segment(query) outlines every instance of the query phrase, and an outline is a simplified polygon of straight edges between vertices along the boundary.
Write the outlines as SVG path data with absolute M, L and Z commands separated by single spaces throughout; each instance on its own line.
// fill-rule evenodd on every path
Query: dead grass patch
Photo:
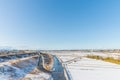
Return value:
M 18 68 L 21 68 L 22 69 L 27 67 L 31 64 L 36 64 L 36 59 L 34 58 L 30 58 L 28 59 L 22 60 L 18 60 L 12 61 L 10 62 L 12 66 L 14 66 Z
M 31 72 L 29 73 L 31 74 L 36 74 L 42 72 L 38 69 L 36 68 Z
M 85 57 L 93 59 L 101 60 L 112 63 L 119 64 L 120 66 L 120 60 L 119 59 L 115 59 L 112 57 L 104 57 L 96 55 L 88 55 Z

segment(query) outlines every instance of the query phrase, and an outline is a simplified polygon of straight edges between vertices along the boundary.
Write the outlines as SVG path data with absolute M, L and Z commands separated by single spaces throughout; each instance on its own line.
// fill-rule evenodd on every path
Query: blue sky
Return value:
M 29 48 L 30 49 L 109 49 L 120 48 L 120 1 L 118 0 L 0 0 L 0 46 L 8 46 L 20 49 L 25 49 Z

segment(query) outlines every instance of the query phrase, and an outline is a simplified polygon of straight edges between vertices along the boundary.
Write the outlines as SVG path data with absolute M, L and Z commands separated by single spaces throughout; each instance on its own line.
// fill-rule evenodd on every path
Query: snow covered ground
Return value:
M 49 72 L 44 70 L 43 69 L 38 67 L 38 56 L 33 56 L 31 57 L 23 58 L 15 60 L 10 60 L 7 62 L 1 62 L 0 65 L 0 80 L 66 80 L 66 77 L 68 76 L 65 76 L 64 69 L 62 66 L 61 62 L 60 62 L 56 56 L 53 57 L 54 61 L 54 64 L 53 71 Z
M 119 76 L 120 72 L 120 65 L 114 64 L 111 63 L 98 60 L 90 59 L 84 57 L 82 58 L 80 60 L 80 58 L 72 62 L 73 63 L 68 63 L 66 69 L 67 67 L 67 69 L 71 76 L 73 80 L 120 80 L 120 74 Z M 76 57 L 68 56 L 70 57 L 65 56 L 63 57 L 63 56 L 60 58 L 64 61 L 71 60 L 69 59 L 73 59 Z
M 36 68 L 37 64 L 37 59 L 33 57 L 27 57 L 29 58 L 25 58 L 17 60 L 13 60 L 6 62 L 4 62 L 0 63 L 0 80 L 53 80 L 50 74 L 46 73 L 45 73 L 41 71 Z
M 57 52 L 53 52 L 49 54 L 57 55 L 57 57 L 61 59 L 62 64 L 64 65 L 70 76 L 71 79 L 72 77 L 72 80 L 120 80 L 120 65 L 115 64 L 107 62 L 106 62 L 99 60 L 91 59 L 84 57 L 87 55 L 97 55 L 105 57 L 113 57 L 117 59 L 119 59 L 120 54 L 114 53 L 100 53 L 90 52 L 92 53 L 87 52 L 83 53 L 85 52 Z M 53 75 L 54 77 L 58 76 L 53 72 L 52 76 L 51 73 L 46 73 L 37 69 L 36 67 L 37 65 L 37 61 L 38 59 L 34 57 L 28 57 L 24 58 L 23 56 L 23 58 L 15 60 L 9 60 L 6 62 L 1 62 L 0 65 L 0 80 L 53 80 L 56 78 L 53 79 Z M 59 80 L 64 80 L 60 78 L 59 78 Z M 55 69 L 56 71 L 58 70 L 56 69 Z

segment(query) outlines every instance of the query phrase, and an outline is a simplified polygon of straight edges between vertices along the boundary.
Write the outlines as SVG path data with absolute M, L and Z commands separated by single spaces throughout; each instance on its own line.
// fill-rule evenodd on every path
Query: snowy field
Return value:
M 45 73 L 41 71 L 36 68 L 37 65 L 36 61 L 37 63 L 37 59 L 33 57 L 27 57 L 29 58 L 25 58 L 16 60 L 11 60 L 7 62 L 4 62 L 0 63 L 0 80 L 53 80 L 50 74 L 46 73 Z
M 116 59 L 119 59 L 120 54 L 116 53 L 103 53 L 97 52 L 99 53 L 91 52 L 92 53 L 86 52 L 74 52 L 70 51 L 68 52 L 49 52 L 49 53 L 57 56 L 62 64 L 63 64 L 63 68 L 67 71 L 69 76 L 72 79 L 67 79 L 70 80 L 120 80 L 120 65 L 115 64 L 107 62 L 106 62 L 99 60 L 91 59 L 84 57 L 87 55 L 98 55 L 104 57 L 112 57 Z M 31 57 L 33 56 L 24 58 L 18 59 L 9 60 L 5 62 L 1 62 L 0 65 L 0 80 L 58 80 L 52 77 L 58 76 L 54 73 L 48 73 L 41 71 L 36 68 L 37 66 L 38 59 L 35 57 Z M 54 67 L 57 72 L 57 65 Z M 61 78 L 60 78 L 58 79 L 60 80 L 64 80 Z M 59 65 L 60 65 L 59 63 L 58 67 L 59 67 L 62 69 Z M 57 62 L 56 64 L 58 64 Z
M 108 57 L 109 54 L 109 56 L 114 55 L 114 54 L 110 54 L 98 53 L 84 53 L 84 55 L 80 53 L 74 53 L 76 54 L 72 54 L 70 57 L 70 55 L 68 56 L 64 56 L 60 55 L 60 57 L 66 65 L 66 67 L 71 76 L 72 80 L 120 80 L 120 65 L 115 64 L 111 63 L 98 60 L 85 58 L 84 56 L 89 54 L 90 55 L 97 55 L 104 56 Z M 115 54 L 116 55 L 111 57 L 117 57 L 117 56 L 116 52 Z M 69 62 L 70 60 L 74 60 L 70 62 Z M 74 55 L 77 54 L 76 56 Z M 72 56 L 73 55 L 75 56 Z M 77 58 L 79 59 L 76 59 Z M 67 62 L 69 63 L 66 63 Z

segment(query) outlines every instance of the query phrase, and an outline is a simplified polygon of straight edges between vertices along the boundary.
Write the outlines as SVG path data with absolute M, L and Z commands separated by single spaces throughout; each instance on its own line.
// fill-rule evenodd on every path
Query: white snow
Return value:
M 67 68 L 72 77 L 73 80 L 120 80 L 120 74 L 119 76 L 120 72 L 120 65 L 114 64 L 108 62 L 104 62 L 99 60 L 90 59 L 86 58 L 81 58 L 83 59 L 78 59 L 78 61 L 68 64 L 67 63 Z M 72 57 L 70 58 L 71 57 L 63 58 L 61 57 L 62 60 L 69 58 L 69 59 L 68 60 L 72 58 Z
M 22 78 L 29 78 L 31 80 L 52 80 L 52 78 L 50 74 L 44 73 L 43 73 L 39 71 L 38 74 L 33 74 L 29 73 L 32 72 L 35 68 L 36 70 L 36 66 L 37 60 L 33 59 L 31 58 L 33 57 L 29 57 L 27 58 L 23 58 L 19 60 L 17 61 L 22 61 L 23 62 L 18 62 L 17 66 L 12 65 L 11 61 L 12 62 L 16 62 L 17 60 L 13 60 L 6 62 L 4 62 L 0 63 L 0 80 L 23 80 L 21 79 L 25 80 Z
M 32 80 L 53 80 L 53 78 L 51 77 L 52 76 L 43 72 L 42 73 L 34 74 L 28 74 L 24 77 L 29 78 Z
M 81 52 L 69 52 L 68 54 L 67 52 L 63 52 L 61 53 L 60 52 L 58 53 L 56 52 L 56 53 L 52 53 L 52 54 L 55 54 L 58 55 L 58 56 L 63 61 L 64 64 L 67 64 L 65 65 L 67 69 L 67 70 L 71 76 L 72 80 L 120 80 L 120 65 L 114 64 L 113 63 L 105 62 L 100 60 L 95 60 L 95 59 L 88 59 L 88 58 L 85 58 L 86 55 L 98 55 L 103 57 L 112 57 L 116 59 L 120 59 L 120 54 L 117 53 L 84 52 L 81 53 Z M 27 66 L 27 68 L 21 68 L 11 65 L 11 62 L 17 61 L 16 60 L 11 60 L 7 62 L 2 62 L 2 63 L 0 63 L 0 80 L 20 80 L 23 79 L 23 78 L 26 79 L 26 78 L 29 78 L 30 80 L 53 80 L 53 78 L 51 77 L 51 75 L 47 73 L 44 73 L 44 72 L 40 72 L 39 71 L 37 73 L 29 73 L 33 71 L 33 72 L 36 71 L 35 69 L 36 69 L 36 65 L 34 64 L 34 60 L 31 59 L 31 57 L 28 57 L 28 58 L 23 58 L 19 60 L 23 60 L 23 63 L 22 64 L 19 64 L 19 66 Z M 24 60 L 27 60 L 28 59 L 28 64 L 26 64 L 26 62 L 24 62 Z M 69 60 L 73 60 L 72 62 L 69 63 L 69 62 L 67 63 L 67 61 L 69 61 Z M 79 58 L 79 59 L 75 59 L 75 58 Z M 82 58 L 79 58 L 79 57 L 82 57 Z M 75 60 L 73 60 L 74 58 Z M 66 63 L 64 63 L 65 61 Z M 27 65 L 29 65 L 28 67 Z

